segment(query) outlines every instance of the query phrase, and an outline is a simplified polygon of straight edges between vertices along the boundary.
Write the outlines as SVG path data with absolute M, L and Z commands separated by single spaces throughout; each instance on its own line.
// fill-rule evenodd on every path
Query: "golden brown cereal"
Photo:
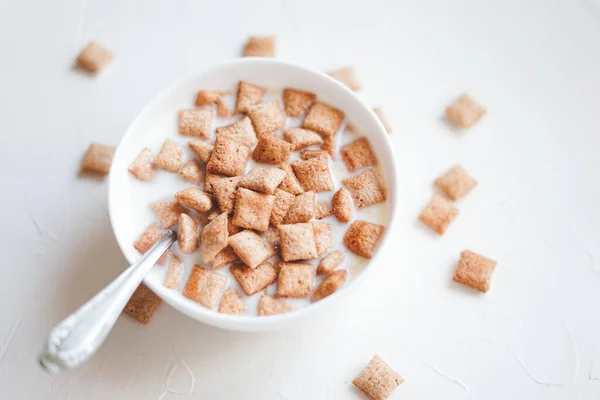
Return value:
M 132 162 L 128 169 L 129 172 L 140 181 L 148 181 L 152 180 L 156 171 L 156 168 L 153 162 L 153 156 L 151 150 L 148 148 L 143 148 L 137 158 Z
M 219 99 L 217 102 L 216 112 L 218 117 L 223 118 L 227 118 L 232 116 L 233 114 L 233 110 L 229 105 L 224 99 Z
M 249 147 L 244 144 L 217 134 L 213 152 L 207 165 L 207 171 L 228 176 L 236 176 L 242 174 L 244 171 L 251 151 Z
M 246 116 L 235 123 L 222 127 L 217 128 L 216 133 L 217 137 L 222 136 L 242 143 L 246 145 L 251 148 L 255 146 L 257 142 L 257 136 L 252 124 L 250 117 Z
M 263 294 L 259 299 L 258 312 L 259 310 L 259 316 L 267 316 L 271 315 L 280 314 L 292 311 L 292 306 L 288 303 L 284 301 L 276 299 L 269 295 Z
M 265 260 L 254 269 L 242 264 L 236 265 L 232 265 L 230 268 L 231 273 L 239 283 L 246 295 L 251 296 L 263 290 L 277 279 L 277 272 L 273 264 Z
M 224 293 L 221 300 L 218 311 L 219 313 L 235 315 L 240 315 L 245 313 L 245 305 L 243 300 L 238 292 L 231 288 L 227 288 Z
M 192 253 L 197 250 L 198 246 L 198 238 L 197 234 L 198 229 L 198 225 L 196 221 L 188 215 L 182 212 L 179 217 L 178 228 L 178 247 L 181 253 L 187 254 Z
M 375 249 L 384 233 L 385 227 L 380 225 L 365 221 L 355 220 L 351 225 L 345 235 L 343 240 L 346 247 L 354 253 L 362 257 L 371 258 Z
M 329 224 L 321 222 L 312 222 L 317 252 L 318 257 L 325 253 L 331 246 L 333 241 L 332 236 L 332 232 L 331 227 Z
M 350 90 L 356 91 L 360 90 L 361 86 L 356 75 L 356 70 L 352 67 L 346 67 L 339 70 L 329 72 L 330 76 L 347 86 Z
M 143 254 L 147 252 L 163 235 L 164 231 L 154 224 L 150 224 L 142 234 L 138 238 L 133 244 L 133 247 L 141 253 Z M 166 251 L 157 261 L 157 264 L 162 265 L 165 263 L 168 255 Z
M 252 154 L 253 159 L 258 162 L 274 165 L 283 163 L 287 161 L 292 150 L 292 146 L 290 143 L 271 135 L 265 135 L 260 138 L 257 145 Z
M 230 246 L 227 246 L 216 255 L 211 263 L 212 268 L 216 270 L 221 268 L 232 263 L 240 260 L 239 256 L 235 252 Z
M 284 88 L 283 93 L 284 110 L 287 115 L 291 117 L 296 117 L 301 115 L 305 113 L 316 99 L 316 95 L 313 93 L 298 90 L 290 88 Z
M 214 111 L 211 109 L 192 109 L 188 110 L 180 110 L 178 116 L 178 133 L 185 136 L 193 136 L 205 139 L 211 138 L 211 128 L 214 117 Z
M 238 188 L 236 198 L 233 220 L 233 224 L 248 229 L 252 229 L 262 232 L 268 230 L 269 221 L 276 196 L 259 193 L 243 188 Z
M 169 229 L 178 222 L 179 215 L 186 211 L 178 202 L 174 201 L 158 201 L 149 205 L 151 209 L 159 219 L 161 226 L 165 229 Z
M 198 185 L 202 182 L 202 169 L 197 161 L 193 160 L 185 164 L 179 172 L 180 175 L 184 181 Z
M 316 302 L 336 292 L 339 288 L 343 286 L 346 280 L 347 274 L 346 270 L 337 270 L 332 273 L 323 280 L 323 281 L 317 288 L 311 297 L 311 302 Z
M 208 211 L 212 208 L 213 204 L 211 196 L 207 194 L 201 190 L 197 188 L 192 187 L 175 193 L 174 197 L 178 202 L 184 206 L 189 208 L 200 212 L 204 212 Z
M 352 199 L 349 192 L 345 188 L 342 187 L 333 195 L 332 200 L 333 215 L 341 222 L 348 222 L 352 217 Z
M 317 248 L 313 226 L 311 223 L 298 223 L 300 224 L 286 225 L 279 225 L 278 228 L 281 240 L 281 256 L 284 261 L 306 260 L 317 258 Z
M 332 212 L 327 202 L 318 202 L 315 208 L 314 218 L 319 220 L 327 217 L 332 215 Z
M 387 133 L 391 133 L 392 132 L 392 128 L 384 114 L 382 109 L 378 107 L 372 109 L 384 127 Z
M 271 225 L 277 226 L 281 224 L 286 216 L 290 208 L 295 201 L 296 197 L 290 193 L 284 191 L 280 189 L 276 189 L 274 194 L 275 198 L 274 204 L 270 218 Z
M 340 152 L 343 160 L 349 172 L 351 172 L 364 167 L 375 165 L 377 164 L 377 159 L 375 154 L 372 149 L 369 141 L 366 137 L 362 137 L 347 145 L 343 146 Z
M 302 150 L 299 155 L 302 160 L 307 160 L 320 157 L 325 159 L 326 160 L 328 159 L 329 155 L 327 151 L 323 150 Z
M 184 265 L 179 256 L 173 255 L 165 278 L 164 286 L 168 288 L 178 288 L 182 282 L 184 271 Z
M 124 308 L 123 312 L 142 323 L 147 324 L 150 320 L 156 310 L 162 302 L 162 299 L 153 292 L 142 282 L 135 291 Z
M 320 157 L 307 160 L 294 162 L 291 165 L 295 175 L 305 191 L 312 190 L 316 192 L 330 191 L 334 189 L 327 159 Z
M 244 48 L 243 57 L 275 57 L 275 36 L 257 37 L 259 36 L 250 36 L 247 41 Z
M 205 193 L 214 193 L 213 189 L 212 184 L 218 180 L 222 178 L 225 178 L 226 176 L 209 172 L 207 172 L 205 176 L 204 189 Z
M 108 65 L 114 57 L 113 53 L 99 44 L 91 41 L 82 52 L 78 56 L 76 62 L 78 66 L 92 73 L 97 73 Z
M 290 142 L 293 146 L 293 151 L 297 151 L 303 148 L 308 147 L 312 145 L 318 145 L 323 143 L 323 140 L 319 134 L 313 131 L 306 129 L 295 127 L 287 130 L 283 133 L 283 137 L 286 141 Z
M 459 165 L 456 165 L 447 171 L 441 176 L 435 180 L 435 184 L 446 193 L 451 200 L 455 201 L 464 196 L 476 186 L 477 182 L 465 171 L 463 167 Z
M 286 175 L 281 183 L 279 187 L 280 189 L 292 194 L 297 195 L 304 193 L 302 187 L 296 177 L 290 165 L 288 164 L 282 164 L 277 167 L 287 173 Z
M 453 206 L 449 201 L 438 195 L 434 195 L 432 199 L 421 212 L 418 219 L 442 236 L 450 224 L 458 214 L 458 209 Z
M 487 112 L 485 108 L 481 106 L 467 94 L 463 94 L 458 98 L 449 106 L 446 109 L 446 115 L 457 125 L 464 129 L 468 128 L 479 120 Z
M 260 103 L 251 107 L 248 111 L 251 120 L 256 133 L 260 137 L 271 133 L 281 129 L 286 125 L 286 117 L 278 101 L 273 100 L 264 103 Z
M 317 269 L 317 275 L 326 275 L 332 272 L 336 268 L 344 261 L 345 257 L 345 253 L 341 251 L 334 251 L 323 258 L 319 263 Z
M 405 380 L 397 373 L 376 354 L 369 363 L 353 381 L 353 384 L 373 400 L 385 400 Z
M 233 177 L 215 178 L 212 182 L 212 188 L 220 209 L 223 212 L 229 214 L 234 210 L 236 192 L 238 184 L 242 177 L 238 175 L 237 177 Z
M 251 84 L 246 82 L 240 81 L 238 86 L 238 90 L 236 104 L 236 111 L 245 113 L 249 111 L 251 107 L 260 102 L 264 94 L 265 90 L 262 88 Z
M 226 93 L 225 91 L 213 90 L 200 90 L 197 95 L 196 102 L 196 106 L 201 107 L 203 106 L 216 104 Z
M 214 148 L 213 145 L 202 140 L 195 140 L 188 142 L 189 146 L 203 163 L 207 164 Z
M 229 238 L 229 244 L 235 251 L 245 264 L 251 268 L 255 268 L 264 261 L 275 254 L 276 252 L 275 248 L 265 241 L 256 233 L 250 230 L 245 230 L 235 235 L 234 235 Z
M 158 155 L 154 161 L 154 164 L 163 169 L 170 172 L 177 172 L 183 166 L 184 162 L 184 155 L 183 150 L 179 144 L 168 138 L 164 143 Z
M 381 185 L 378 174 L 374 169 L 370 168 L 359 174 L 343 180 L 342 182 L 350 191 L 354 200 L 355 205 L 359 209 L 382 202 L 386 201 L 386 191 Z
M 263 237 L 268 243 L 274 247 L 279 247 L 280 245 L 280 238 L 279 233 L 277 227 L 271 225 L 270 224 L 268 230 L 263 233 Z
M 322 146 L 321 144 L 321 149 L 325 151 L 329 154 L 332 159 L 335 159 L 335 150 L 336 148 L 334 136 L 326 136 L 324 139 Z
M 228 222 L 227 213 L 222 213 L 203 228 L 200 234 L 200 242 L 202 258 L 204 263 L 208 263 L 212 261 L 218 253 L 222 251 L 228 244 L 229 235 L 227 226 Z
M 293 224 L 303 222 L 307 222 L 313 218 L 315 212 L 316 200 L 316 195 L 314 191 L 309 191 L 297 196 L 294 202 L 288 211 L 284 219 L 284 224 Z
M 183 293 L 184 296 L 192 300 L 201 304 L 210 309 L 214 309 L 218 302 L 221 295 L 227 284 L 227 276 L 214 272 L 213 272 L 198 265 L 194 265 L 192 271 L 184 288 Z
M 91 143 L 88 148 L 83 158 L 81 165 L 81 171 L 90 172 L 105 175 L 109 173 L 112 160 L 116 147 L 93 143 Z
M 297 263 L 279 262 L 279 271 L 276 295 L 278 297 L 283 297 L 302 298 L 307 297 L 311 294 L 313 287 L 314 269 L 313 265 L 306 263 Z
M 248 174 L 239 181 L 239 187 L 241 187 L 255 191 L 268 194 L 273 194 L 275 190 L 280 184 L 286 175 L 286 174 L 283 170 L 275 168 L 257 168 L 259 167 L 251 169 Z
M 310 108 L 302 124 L 302 128 L 310 129 L 327 136 L 331 136 L 335 135 L 344 118 L 344 113 L 336 108 L 331 107 L 319 102 L 315 102 Z
M 494 261 L 471 251 L 466 250 L 461 253 L 461 257 L 459 261 L 455 272 L 453 278 L 454 281 L 467 285 L 481 292 L 485 293 L 490 289 L 491 277 L 497 263 Z

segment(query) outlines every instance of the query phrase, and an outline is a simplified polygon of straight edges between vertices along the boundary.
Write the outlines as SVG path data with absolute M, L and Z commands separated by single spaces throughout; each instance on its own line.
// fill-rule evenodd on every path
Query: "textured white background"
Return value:
M 244 1 L 2 0 L 0 4 L 0 202 L 3 222 L 0 291 L 0 386 L 2 399 L 361 399 L 351 380 L 374 353 L 378 353 L 407 379 L 391 397 L 397 399 L 576 399 L 600 398 L 600 120 L 600 17 L 592 2 L 571 0 L 425 1 Z M 39 370 L 34 359 L 52 326 L 111 280 L 125 265 L 108 223 L 106 183 L 76 178 L 80 157 L 91 140 L 116 145 L 129 123 L 147 102 L 176 80 L 237 56 L 248 33 L 276 33 L 278 58 L 323 70 L 354 64 L 366 89 L 360 94 L 367 103 L 383 105 L 395 130 L 392 137 L 399 163 L 401 201 L 393 245 L 384 250 L 383 264 L 358 291 L 325 314 L 288 331 L 264 334 L 242 334 L 205 327 L 163 305 L 147 327 L 122 317 L 100 352 L 86 367 L 51 378 Z M 458 206 L 461 212 L 444 237 L 438 238 L 417 223 L 416 216 L 433 192 L 432 179 L 458 161 L 481 182 Z M 466 247 L 499 261 L 490 291 L 484 297 L 450 282 L 458 253 Z M 441 120 L 442 111 L 453 97 L 466 90 L 488 108 L 490 114 L 467 133 L 456 133 Z M 74 57 L 89 40 L 97 40 L 116 52 L 114 64 L 95 79 L 71 71 Z M 468 390 L 442 374 L 461 381 Z

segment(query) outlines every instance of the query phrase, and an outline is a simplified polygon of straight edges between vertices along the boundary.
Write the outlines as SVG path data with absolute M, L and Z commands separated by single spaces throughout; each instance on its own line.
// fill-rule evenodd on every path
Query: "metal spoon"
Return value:
M 144 277 L 161 256 L 177 239 L 177 233 L 169 229 L 140 260 L 128 268 L 99 293 L 60 323 L 50 332 L 46 346 L 39 358 L 40 365 L 47 372 L 53 374 L 80 366 L 88 360 L 99 348 L 106 338 L 129 299 Z

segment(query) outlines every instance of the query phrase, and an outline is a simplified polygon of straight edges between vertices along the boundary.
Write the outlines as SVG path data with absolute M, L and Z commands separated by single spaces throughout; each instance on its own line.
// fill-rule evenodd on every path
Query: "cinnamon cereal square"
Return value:
M 172 257 L 171 262 L 167 271 L 165 278 L 164 286 L 168 288 L 178 288 L 182 282 L 184 271 L 184 264 L 178 256 L 174 254 Z
M 330 191 L 334 189 L 327 159 L 320 157 L 295 162 L 291 164 L 294 173 L 304 190 L 308 191 L 312 190 L 318 192 Z
M 250 36 L 247 41 L 244 48 L 243 57 L 275 57 L 275 36 L 268 36 L 264 37 L 254 36 Z
M 463 94 L 454 101 L 451 105 L 446 108 L 446 113 L 447 117 L 460 127 L 464 129 L 468 128 L 478 121 L 487 112 L 485 108 L 480 105 L 472 98 L 468 94 Z
M 313 131 L 306 129 L 295 127 L 287 130 L 283 133 L 283 137 L 286 141 L 290 142 L 293 146 L 293 151 L 297 151 L 306 147 L 314 145 L 319 145 L 323 143 L 323 140 L 319 134 Z
M 458 214 L 458 209 L 453 206 L 449 201 L 438 195 L 434 195 L 431 200 L 421 212 L 418 219 L 442 236 L 450 224 Z
M 287 115 L 291 117 L 297 117 L 305 113 L 316 99 L 316 94 L 291 88 L 284 88 L 283 93 L 284 110 Z
M 236 176 L 244 173 L 245 168 L 250 154 L 250 148 L 244 144 L 222 136 L 217 136 L 214 146 L 214 149 L 207 165 L 207 171 L 228 176 Z
M 341 222 L 348 222 L 352 217 L 353 212 L 352 205 L 352 199 L 350 194 L 345 188 L 341 187 L 332 197 L 332 203 L 333 213 L 336 218 Z
M 270 295 L 264 294 L 259 298 L 258 312 L 260 316 L 266 316 L 280 314 L 292 311 L 292 306 L 288 303 L 284 301 L 276 299 Z
M 200 90 L 197 95 L 196 100 L 196 106 L 200 107 L 210 105 L 216 104 L 226 93 L 225 91 L 213 90 Z
M 76 62 L 78 66 L 92 73 L 98 73 L 110 63 L 114 57 L 113 53 L 98 43 L 90 42 L 82 52 L 78 56 Z
M 145 230 L 132 245 L 137 250 L 142 254 L 146 253 L 163 235 L 164 231 L 155 224 L 150 224 Z M 158 259 L 157 264 L 161 265 L 165 263 L 167 258 L 167 252 L 166 252 Z
M 190 147 L 201 161 L 206 164 L 210 159 L 214 147 L 213 145 L 202 140 L 195 140 L 188 142 L 189 147 Z
M 251 296 L 263 290 L 277 280 L 277 272 L 273 264 L 265 260 L 254 269 L 242 264 L 240 265 L 232 265 L 230 268 L 230 272 L 238 282 L 246 295 Z
M 273 100 L 264 103 L 260 103 L 251 107 L 248 111 L 255 131 L 259 137 L 270 134 L 283 128 L 286 123 L 286 117 L 278 101 Z
M 248 229 L 252 229 L 262 232 L 268 230 L 269 221 L 276 196 L 259 193 L 243 188 L 238 188 L 236 196 L 234 215 L 232 220 L 233 224 Z
M 182 179 L 187 182 L 192 183 L 195 185 L 199 185 L 202 181 L 202 169 L 197 161 L 193 160 L 194 161 L 190 161 L 183 166 L 179 172 Z
M 313 287 L 314 273 L 314 269 L 313 265 L 306 263 L 296 263 L 280 262 L 279 267 L 279 272 L 277 286 L 276 296 L 281 297 L 302 298 L 307 297 L 311 294 Z
M 124 308 L 123 312 L 142 323 L 147 324 L 150 320 L 156 310 L 162 302 L 162 299 L 153 292 L 142 282 L 135 291 Z
M 314 218 L 319 220 L 327 217 L 332 215 L 332 211 L 327 202 L 318 202 L 315 208 Z
M 225 290 L 220 303 L 218 310 L 219 313 L 234 315 L 240 315 L 245 313 L 245 305 L 243 300 L 239 293 L 235 289 L 229 288 Z
M 144 148 L 137 157 L 131 164 L 128 169 L 128 172 L 132 174 L 136 178 L 141 181 L 148 181 L 152 180 L 156 172 L 156 168 L 153 162 L 153 158 L 152 151 L 148 148 Z
M 435 180 L 435 184 L 448 195 L 451 200 L 456 201 L 465 195 L 475 187 L 477 183 L 464 169 L 461 165 L 456 165 L 447 171 L 441 176 Z
M 326 136 L 323 141 L 323 143 L 321 146 L 321 150 L 323 150 L 327 152 L 332 159 L 336 159 L 335 155 L 336 147 L 335 140 L 334 136 Z
M 164 229 L 168 229 L 175 225 L 178 222 L 179 216 L 182 213 L 186 211 L 178 202 L 166 201 L 157 201 L 149 205 L 151 209 L 158 218 L 161 224 Z
M 329 75 L 346 86 L 353 91 L 358 91 L 361 87 L 360 83 L 357 77 L 355 69 L 352 67 L 347 67 L 334 71 L 329 72 Z
M 201 304 L 210 309 L 214 309 L 218 303 L 222 293 L 227 285 L 227 276 L 209 270 L 198 265 L 194 265 L 192 271 L 184 288 L 183 295 L 189 299 Z
M 374 112 L 388 134 L 392 132 L 392 128 L 385 115 L 382 109 L 378 107 L 374 108 L 373 109 L 373 113 Z
M 167 139 L 164 143 L 158 155 L 154 161 L 154 164 L 163 169 L 170 172 L 178 172 L 184 163 L 184 155 L 182 147 L 171 139 Z
M 251 268 L 255 268 L 264 261 L 273 256 L 276 252 L 275 248 L 266 242 L 256 233 L 250 230 L 246 230 L 234 235 L 229 238 L 229 244 L 235 251 L 245 264 Z
M 294 203 L 290 207 L 284 220 L 284 224 L 293 224 L 297 223 L 306 222 L 313 218 L 315 212 L 316 200 L 316 195 L 314 191 L 308 191 L 300 195 L 296 196 Z
M 253 159 L 258 162 L 268 164 L 275 165 L 283 163 L 287 161 L 292 150 L 292 145 L 289 143 L 272 135 L 265 135 L 260 138 L 257 145 L 252 154 Z
M 327 275 L 337 268 L 345 259 L 345 253 L 341 251 L 335 251 L 322 258 L 320 261 L 317 268 L 317 275 Z
M 490 288 L 491 278 L 497 263 L 494 261 L 471 251 L 466 250 L 461 253 L 461 257 L 459 261 L 455 272 L 453 278 L 454 281 L 467 285 L 481 292 L 486 293 Z
M 280 184 L 285 177 L 286 173 L 280 169 L 276 168 L 253 168 L 248 174 L 239 181 L 239 187 L 249 189 L 257 192 L 269 194 L 273 194 L 275 190 Z
M 326 277 L 323 281 L 317 288 L 311 297 L 311 302 L 316 302 L 322 299 L 327 297 L 337 291 L 341 287 L 343 286 L 346 280 L 347 274 L 346 270 L 337 270 L 332 273 Z
M 280 189 L 297 196 L 305 191 L 303 190 L 290 165 L 286 163 L 278 166 L 279 169 L 283 170 L 286 174 L 279 187 Z
M 355 220 L 351 225 L 345 235 L 343 241 L 345 246 L 353 253 L 365 258 L 371 258 L 375 249 L 380 241 L 385 229 L 384 226 L 365 221 Z
M 213 204 L 211 196 L 207 194 L 201 190 L 197 188 L 192 187 L 175 193 L 174 198 L 181 204 L 186 207 L 199 212 L 204 212 L 208 211 L 212 208 Z
M 212 268 L 216 270 L 221 268 L 232 263 L 236 262 L 240 260 L 239 256 L 235 252 L 232 247 L 227 246 L 216 255 L 211 263 Z
M 222 251 L 228 244 L 228 240 L 229 236 L 228 231 L 228 219 L 226 213 L 222 213 L 205 226 L 200 233 L 200 242 L 202 258 L 204 263 L 208 263 L 212 261 L 218 253 Z
M 311 223 L 297 223 L 299 224 L 285 225 L 279 225 L 278 228 L 281 240 L 281 256 L 284 261 L 307 260 L 317 258 L 317 248 L 313 226 Z
M 238 121 L 232 124 L 222 127 L 216 128 L 216 133 L 217 137 L 222 136 L 242 143 L 246 145 L 251 148 L 255 146 L 257 142 L 257 136 L 251 121 L 250 117 L 246 116 Z
M 374 204 L 380 203 L 386 200 L 386 191 L 381 185 L 378 173 L 374 169 L 370 168 L 359 174 L 346 179 L 341 182 L 350 190 L 356 206 L 359 209 L 370 206 Z
M 81 165 L 81 171 L 90 172 L 98 174 L 105 175 L 109 173 L 112 160 L 116 147 L 93 143 L 88 148 L 83 158 Z
M 288 211 L 297 198 L 297 197 L 289 193 L 280 189 L 276 189 L 274 194 L 275 198 L 274 204 L 270 218 L 271 225 L 277 226 L 281 224 L 288 213 Z
M 236 104 L 236 111 L 242 113 L 247 113 L 250 109 L 254 105 L 259 103 L 264 95 L 265 90 L 262 88 L 252 84 L 243 81 L 239 81 Z
M 216 112 L 218 117 L 223 118 L 227 118 L 232 116 L 234 112 L 233 110 L 229 104 L 226 100 L 221 98 L 217 101 Z
M 214 117 L 214 110 L 210 109 L 191 109 L 187 110 L 181 110 L 178 114 L 178 133 L 185 136 L 192 136 L 207 139 L 211 137 L 211 128 Z
M 326 136 L 332 136 L 336 134 L 344 118 L 344 114 L 342 111 L 319 102 L 315 102 L 310 108 L 302 124 L 302 128 L 310 129 Z
M 376 354 L 369 363 L 353 381 L 353 384 L 369 397 L 374 400 L 386 400 L 391 394 L 404 380 L 403 378 L 388 365 Z
M 181 253 L 188 254 L 192 253 L 197 250 L 198 246 L 198 225 L 196 221 L 188 215 L 184 213 L 179 215 L 178 228 L 178 247 Z
M 241 175 L 236 177 L 231 177 L 215 178 L 212 182 L 212 189 L 220 209 L 224 213 L 229 214 L 233 212 L 235 203 L 235 199 L 238 183 L 242 179 Z
M 375 154 L 372 149 L 369 141 L 366 137 L 362 137 L 347 145 L 343 146 L 340 152 L 343 160 L 349 172 L 352 172 L 364 167 L 375 165 L 377 164 L 377 159 Z
M 317 252 L 317 256 L 321 256 L 331 247 L 332 243 L 332 232 L 331 227 L 329 224 L 321 222 L 312 222 Z

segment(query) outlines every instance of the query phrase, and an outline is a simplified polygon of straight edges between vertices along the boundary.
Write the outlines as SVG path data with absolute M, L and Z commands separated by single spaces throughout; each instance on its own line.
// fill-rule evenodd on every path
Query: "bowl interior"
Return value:
M 178 176 L 161 178 L 149 183 L 139 183 L 127 171 L 128 166 L 144 147 L 150 147 L 156 155 L 166 137 L 177 137 L 177 114 L 179 110 L 192 107 L 198 90 L 203 89 L 234 90 L 241 79 L 267 88 L 280 90 L 284 87 L 291 87 L 316 93 L 319 99 L 344 111 L 349 121 L 369 138 L 372 146 L 378 157 L 380 171 L 384 177 L 388 193 L 384 226 L 390 228 L 395 212 L 396 202 L 396 181 L 394 157 L 388 136 L 373 112 L 359 100 L 354 93 L 327 75 L 275 60 L 255 58 L 245 58 L 215 67 L 205 72 L 177 83 L 155 98 L 135 119 L 124 136 L 115 154 L 109 180 L 109 208 L 113 229 L 120 247 L 129 263 L 133 263 L 140 257 L 138 252 L 132 247 L 132 243 L 153 218 L 148 207 L 140 207 L 140 198 L 148 203 L 155 200 L 157 187 L 170 197 L 176 191 L 167 180 L 182 181 Z M 351 281 L 335 294 L 319 302 L 289 313 L 268 317 L 232 316 L 217 313 L 187 299 L 178 291 L 163 287 L 164 267 L 154 267 L 144 280 L 147 285 L 173 307 L 198 320 L 222 328 L 238 330 L 265 330 L 281 327 L 324 306 L 350 290 L 362 280 L 371 267 L 351 275 Z M 385 234 L 376 254 L 368 264 L 375 264 L 377 255 L 389 238 Z M 184 144 L 190 139 L 179 136 L 179 143 Z M 187 265 L 185 279 L 192 267 Z M 191 159 L 192 152 L 186 156 Z

